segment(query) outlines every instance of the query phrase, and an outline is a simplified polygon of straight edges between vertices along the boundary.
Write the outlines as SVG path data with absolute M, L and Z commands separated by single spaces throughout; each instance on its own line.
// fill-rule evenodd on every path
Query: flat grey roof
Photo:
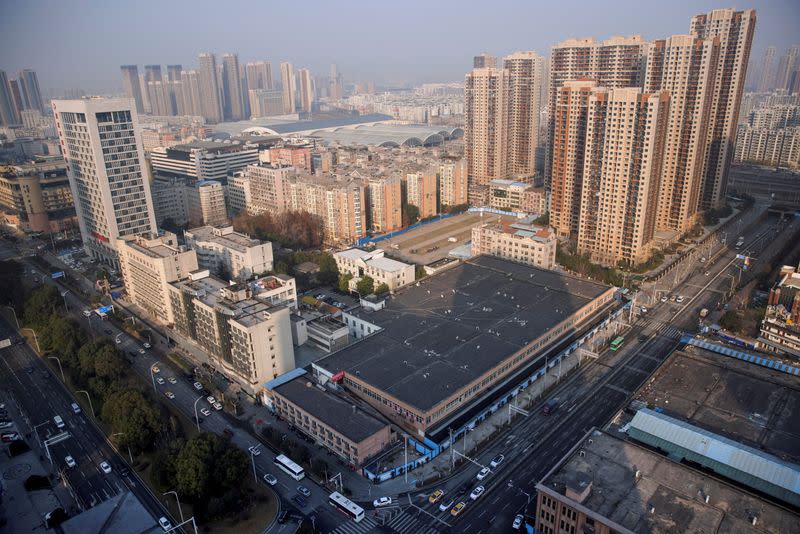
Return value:
M 272 388 L 275 392 L 354 442 L 360 442 L 389 425 L 357 408 L 353 410 L 353 405 L 335 394 L 321 390 L 307 378 L 303 376 Z
M 387 307 L 381 311 L 354 310 L 351 314 L 382 327 L 382 331 L 318 361 L 316 365 L 333 373 L 345 371 L 398 399 L 421 410 L 428 410 L 511 355 L 608 290 L 609 286 L 489 256 L 481 256 L 422 280 L 401 290 L 387 301 Z
M 61 530 L 66 534 L 104 533 L 123 534 L 140 534 L 150 532 L 155 533 L 163 531 L 137 497 L 127 490 L 102 502 L 73 517 L 61 524 Z

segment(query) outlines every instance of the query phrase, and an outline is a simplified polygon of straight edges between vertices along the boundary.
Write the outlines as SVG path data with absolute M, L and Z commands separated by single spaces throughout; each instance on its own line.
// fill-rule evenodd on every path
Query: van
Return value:
M 74 413 L 77 414 L 81 413 L 81 409 L 79 405 L 76 403 L 72 403 L 71 406 Z
M 555 411 L 558 406 L 559 402 L 559 398 L 555 398 L 547 401 L 544 405 L 542 411 L 543 415 L 549 415 Z
M 58 429 L 63 429 L 65 426 L 63 419 L 59 415 L 55 415 L 53 419 Z

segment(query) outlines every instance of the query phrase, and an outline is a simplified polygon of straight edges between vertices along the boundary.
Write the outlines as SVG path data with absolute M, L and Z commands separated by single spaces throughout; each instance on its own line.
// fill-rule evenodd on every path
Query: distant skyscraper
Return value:
M 223 119 L 223 112 L 218 81 L 217 66 L 214 54 L 208 53 L 203 53 L 198 56 L 198 75 L 201 111 L 203 116 L 208 120 L 214 122 L 221 122 Z
M 156 81 L 162 81 L 162 74 L 160 65 L 145 65 L 145 82 Z
M 19 75 L 19 80 L 25 95 L 24 97 L 27 104 L 26 109 L 32 109 L 40 111 L 40 112 L 44 110 L 38 79 L 36 72 L 30 69 L 23 69 Z
M 507 127 L 509 91 L 508 71 L 504 69 L 480 68 L 472 70 L 465 78 L 465 117 L 464 140 L 469 188 L 471 194 L 479 188 L 488 184 L 491 180 L 507 176 Z
M 732 9 L 720 9 L 692 17 L 690 34 L 703 39 L 719 38 L 719 56 L 711 101 L 710 119 L 707 130 L 707 153 L 705 165 L 705 174 L 700 197 L 700 209 L 721 208 L 724 204 L 727 191 L 729 168 L 733 157 L 739 111 L 756 23 L 756 10 L 736 11 Z
M 202 105 L 202 99 L 200 95 L 200 89 L 197 71 L 193 70 L 189 70 L 181 72 L 181 80 L 184 108 L 184 114 L 188 115 L 203 116 Z
M 274 88 L 272 73 L 271 62 L 267 61 L 258 61 L 260 62 L 248 63 L 246 65 L 246 74 L 248 90 L 262 89 L 266 89 L 270 90 Z
M 168 104 L 172 113 L 176 115 L 185 115 L 185 105 L 183 100 L 182 77 L 182 65 L 167 65 L 167 94 Z
M 127 96 L 135 101 L 137 113 L 144 113 L 144 106 L 139 79 L 138 68 L 136 65 L 123 65 L 121 68 L 123 88 Z
M 241 83 L 239 75 L 239 66 L 238 55 L 234 54 L 223 54 L 223 84 L 224 106 L 224 114 L 226 119 L 236 121 L 244 119 L 244 106 Z
M 9 82 L 9 88 L 13 106 L 19 116 L 21 117 L 21 113 L 29 107 L 25 98 L 25 94 L 21 82 L 17 79 L 11 79 Z
M 503 67 L 508 71 L 509 89 L 509 97 L 507 127 L 508 156 L 507 172 L 511 175 L 533 176 L 536 172 L 536 152 L 539 142 L 540 95 L 544 59 L 535 52 L 516 52 L 503 59 Z
M 761 72 L 759 82 L 757 89 L 760 92 L 768 92 L 775 88 L 775 78 L 776 72 L 775 67 L 775 58 L 777 50 L 774 46 L 770 46 L 765 51 L 765 53 L 761 63 Z
M 304 68 L 298 71 L 298 78 L 300 93 L 300 109 L 304 112 L 311 112 L 314 99 L 314 87 L 312 77 L 310 71 Z
M 792 78 L 800 63 L 800 45 L 794 45 L 788 49 L 786 55 L 782 56 L 778 68 L 776 85 L 778 89 L 788 90 L 791 88 Z
M 0 124 L 7 126 L 20 124 L 21 120 L 12 98 L 10 82 L 5 71 L 0 70 Z
M 167 83 L 162 81 L 147 81 L 148 91 L 148 95 L 153 116 L 169 116 L 173 115 L 169 103 L 167 87 Z
M 281 72 L 284 109 L 284 113 L 288 114 L 295 113 L 296 108 L 295 103 L 296 84 L 292 63 L 285 62 L 280 64 Z
M 341 76 L 338 72 L 337 65 L 335 64 L 331 64 L 329 84 L 329 98 L 336 100 L 343 98 L 343 88 L 342 83 Z
M 52 105 L 69 176 L 85 250 L 90 256 L 117 266 L 117 237 L 154 234 L 157 230 L 139 127 L 133 99 L 108 99 L 92 98 L 77 100 L 53 100 Z
M 182 65 L 176 64 L 178 65 L 167 65 L 167 81 L 172 82 L 181 81 Z
M 496 57 L 487 53 L 483 53 L 479 55 L 473 57 L 473 68 L 496 68 L 497 64 Z

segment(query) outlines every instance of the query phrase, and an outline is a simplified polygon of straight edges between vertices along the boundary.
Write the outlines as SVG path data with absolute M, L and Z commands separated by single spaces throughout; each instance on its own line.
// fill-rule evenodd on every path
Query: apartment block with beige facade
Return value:
M 233 226 L 203 226 L 187 230 L 184 234 L 187 246 L 196 251 L 199 266 L 204 269 L 208 269 L 216 273 L 225 273 L 236 280 L 243 280 L 272 271 L 273 267 L 273 254 L 271 242 L 263 242 L 234 231 Z
M 480 68 L 472 70 L 465 78 L 465 113 L 464 142 L 469 186 L 486 186 L 492 179 L 505 178 L 507 174 L 508 151 L 507 129 L 509 90 L 509 74 L 506 69 Z
M 438 187 L 440 210 L 443 212 L 445 207 L 450 207 L 460 205 L 467 204 L 468 200 L 468 184 L 465 158 L 445 157 L 438 163 Z
M 489 183 L 489 206 L 493 208 L 505 211 L 517 212 L 521 211 L 522 198 L 525 192 L 531 185 L 530 183 L 511 179 L 499 179 L 493 180 Z
M 521 51 L 510 54 L 503 59 L 503 66 L 509 73 L 509 95 L 507 125 L 509 130 L 507 137 L 508 146 L 507 153 L 508 159 L 507 170 L 510 175 L 522 175 L 533 176 L 537 170 L 536 152 L 539 145 L 539 134 L 541 103 L 540 99 L 544 65 L 544 58 L 534 51 Z
M 405 174 L 406 189 L 406 202 L 419 208 L 419 218 L 424 218 L 434 216 L 438 213 L 437 198 L 437 177 L 436 172 L 432 169 L 421 171 Z
M 366 199 L 366 187 L 360 180 L 340 179 L 330 176 L 318 176 L 302 175 L 289 181 L 289 205 L 291 210 L 302 210 L 318 216 L 322 219 L 325 242 L 330 244 L 351 243 L 366 235 L 367 227 L 367 213 L 369 209 Z
M 310 381 L 311 377 L 300 376 L 284 382 L 280 378 L 270 383 L 265 384 L 265 404 L 281 417 L 349 464 L 352 468 L 357 469 L 381 452 L 396 439 L 389 425 L 355 406 L 349 401 L 332 392 L 318 388 Z
M 226 200 L 228 212 L 228 217 L 233 218 L 240 214 L 247 213 L 248 209 L 252 204 L 252 193 L 250 176 L 246 176 L 244 172 L 239 172 L 234 175 L 229 177 L 226 187 Z
M 371 177 L 366 180 L 366 192 L 369 209 L 368 223 L 371 230 L 377 234 L 391 232 L 402 228 L 402 184 L 398 175 L 390 177 Z
M 638 88 L 595 89 L 589 98 L 585 142 L 585 153 L 577 245 L 578 253 L 589 255 L 592 261 L 609 266 L 615 266 L 620 262 L 632 265 L 643 263 L 648 259 L 652 250 L 670 99 L 668 92 L 644 93 Z
M 203 180 L 187 186 L 186 194 L 187 198 L 187 207 L 189 223 L 193 225 L 224 225 L 228 223 L 228 217 L 225 196 L 225 189 L 221 182 L 212 180 Z
M 284 211 L 290 207 L 289 186 L 289 178 L 295 175 L 295 168 L 261 164 L 263 165 L 250 165 L 245 170 L 245 175 L 249 180 L 251 203 L 246 207 L 249 213 L 255 215 L 262 213 L 276 213 Z
M 116 246 L 118 253 L 121 272 L 129 300 L 149 313 L 152 317 L 165 324 L 173 323 L 172 308 L 169 301 L 168 288 L 170 283 L 183 279 L 198 268 L 197 256 L 194 251 L 178 246 L 176 235 L 166 231 L 162 236 L 126 236 L 118 239 Z
M 356 248 L 337 252 L 333 255 L 340 273 L 348 273 L 352 275 L 351 285 L 353 290 L 360 279 L 365 276 L 370 276 L 374 281 L 375 287 L 384 283 L 393 291 L 405 285 L 413 283 L 415 279 L 415 268 L 413 264 L 408 264 L 385 257 L 385 252 L 381 249 L 376 249 L 371 252 Z
M 485 254 L 521 263 L 546 269 L 553 269 L 555 265 L 557 240 L 551 228 L 534 225 L 524 221 L 513 223 L 488 223 L 472 228 L 471 251 L 474 256 Z
M 190 274 L 188 278 L 169 285 L 169 302 L 172 309 L 175 327 L 181 334 L 190 338 L 209 354 L 212 366 L 245 388 L 253 395 L 259 394 L 263 383 L 289 371 L 295 367 L 290 321 L 290 310 L 285 306 L 274 306 L 266 302 L 248 297 L 248 288 L 242 284 L 231 285 L 227 282 L 211 276 L 207 270 L 200 270 Z

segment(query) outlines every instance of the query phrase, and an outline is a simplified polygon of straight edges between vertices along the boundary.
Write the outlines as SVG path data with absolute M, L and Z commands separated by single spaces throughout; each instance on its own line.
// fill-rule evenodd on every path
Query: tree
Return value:
M 332 255 L 326 252 L 321 252 L 314 261 L 320 267 L 320 271 L 317 276 L 317 278 L 322 285 L 331 285 L 337 282 L 339 276 L 339 272 L 335 260 Z
M 7 302 L 17 310 L 21 310 L 25 300 L 24 287 L 20 282 L 24 273 L 24 268 L 19 262 L 12 260 L 0 261 L 0 296 L 0 300 L 4 306 Z
M 78 353 L 80 349 L 87 341 L 87 337 L 85 332 L 76 321 L 71 318 L 53 314 L 50 318 L 46 328 L 44 328 L 38 338 L 42 350 L 47 351 L 55 351 L 60 353 L 62 364 L 70 368 L 75 369 L 79 369 Z
M 139 451 L 145 450 L 151 447 L 155 437 L 162 427 L 160 414 L 138 390 L 126 389 L 108 397 L 103 405 L 101 416 L 104 421 L 111 426 L 113 433 L 123 433 L 119 438 L 118 443 L 120 447 L 127 447 Z
M 380 296 L 389 293 L 390 289 L 386 283 L 381 283 L 381 284 L 376 287 L 378 288 L 375 288 L 375 294 Z
M 451 214 L 457 214 L 462 213 L 468 210 L 469 206 L 468 204 L 456 204 L 458 205 L 448 206 L 446 212 L 446 213 Z
M 47 325 L 48 320 L 55 311 L 61 300 L 60 294 L 54 286 L 48 285 L 43 285 L 32 291 L 25 303 L 23 317 L 25 323 L 38 330 Z
M 338 290 L 344 293 L 349 293 L 349 283 L 351 279 L 352 281 L 353 275 L 350 273 L 341 273 L 338 282 Z
M 215 496 L 235 496 L 241 490 L 242 480 L 248 475 L 249 459 L 244 452 L 218 436 L 210 433 L 203 433 L 188 441 L 175 458 L 174 464 L 175 472 L 175 480 L 179 493 L 196 502 L 206 501 Z M 233 499 L 224 499 L 223 504 L 232 503 Z
M 373 293 L 374 289 L 374 280 L 369 276 L 365 275 L 359 281 L 356 286 L 356 289 L 360 296 L 364 297 L 368 295 Z
M 106 381 L 114 380 L 122 376 L 125 371 L 125 366 L 123 358 L 117 349 L 106 339 L 94 340 L 82 346 L 78 353 L 79 366 L 81 374 L 86 378 L 96 377 Z
M 545 226 L 549 225 L 550 216 L 549 212 L 546 212 L 538 217 L 532 222 L 535 224 Z
M 402 216 L 403 218 L 403 225 L 408 226 L 413 224 L 419 220 L 420 210 L 416 205 L 410 204 L 406 204 L 403 208 Z

